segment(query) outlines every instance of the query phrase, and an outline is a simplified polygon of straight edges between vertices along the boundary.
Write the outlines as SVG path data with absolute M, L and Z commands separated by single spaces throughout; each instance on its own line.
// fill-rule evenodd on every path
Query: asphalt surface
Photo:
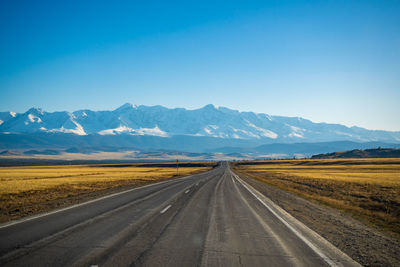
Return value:
M 0 266 L 330 266 L 357 266 L 357 264 L 322 238 L 284 212 L 268 199 L 262 196 L 231 171 L 227 163 L 223 163 L 218 167 L 205 173 L 138 188 L 45 215 L 6 225 L 0 226 Z

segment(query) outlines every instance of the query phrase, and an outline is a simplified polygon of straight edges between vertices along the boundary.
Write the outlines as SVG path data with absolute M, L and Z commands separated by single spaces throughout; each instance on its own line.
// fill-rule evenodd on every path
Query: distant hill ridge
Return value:
M 344 158 L 396 158 L 400 157 L 400 149 L 384 148 L 378 148 L 376 149 L 366 149 L 364 150 L 356 149 L 348 151 L 340 152 L 328 153 L 324 154 L 320 154 L 312 156 L 313 159 L 323 159 Z

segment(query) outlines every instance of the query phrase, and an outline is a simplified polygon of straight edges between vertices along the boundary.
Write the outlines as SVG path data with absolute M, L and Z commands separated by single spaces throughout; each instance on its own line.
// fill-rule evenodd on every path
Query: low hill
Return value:
M 60 153 L 59 151 L 47 149 L 45 150 L 29 150 L 24 152 L 25 155 L 59 155 Z
M 348 151 L 323 154 L 313 155 L 311 159 L 335 158 L 396 158 L 400 157 L 400 149 L 384 148 L 378 148 L 376 149 L 369 149 L 361 150 L 357 149 Z

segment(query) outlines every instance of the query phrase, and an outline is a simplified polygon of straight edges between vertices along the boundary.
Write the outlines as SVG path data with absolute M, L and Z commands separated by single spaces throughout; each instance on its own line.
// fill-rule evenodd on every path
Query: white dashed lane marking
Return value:
M 164 208 L 164 209 L 160 211 L 161 214 L 165 213 L 171 206 L 172 205 L 168 205 L 168 206 Z

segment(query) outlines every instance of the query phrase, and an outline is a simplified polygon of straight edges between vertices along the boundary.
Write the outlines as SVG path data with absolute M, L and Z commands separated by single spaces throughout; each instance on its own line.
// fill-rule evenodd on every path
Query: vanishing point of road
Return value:
M 229 163 L 223 163 L 213 170 L 200 174 L 136 188 L 49 213 L 6 224 L 0 226 L 0 266 L 358 266 L 358 264 L 324 239 L 294 218 L 242 180 L 229 167 Z

